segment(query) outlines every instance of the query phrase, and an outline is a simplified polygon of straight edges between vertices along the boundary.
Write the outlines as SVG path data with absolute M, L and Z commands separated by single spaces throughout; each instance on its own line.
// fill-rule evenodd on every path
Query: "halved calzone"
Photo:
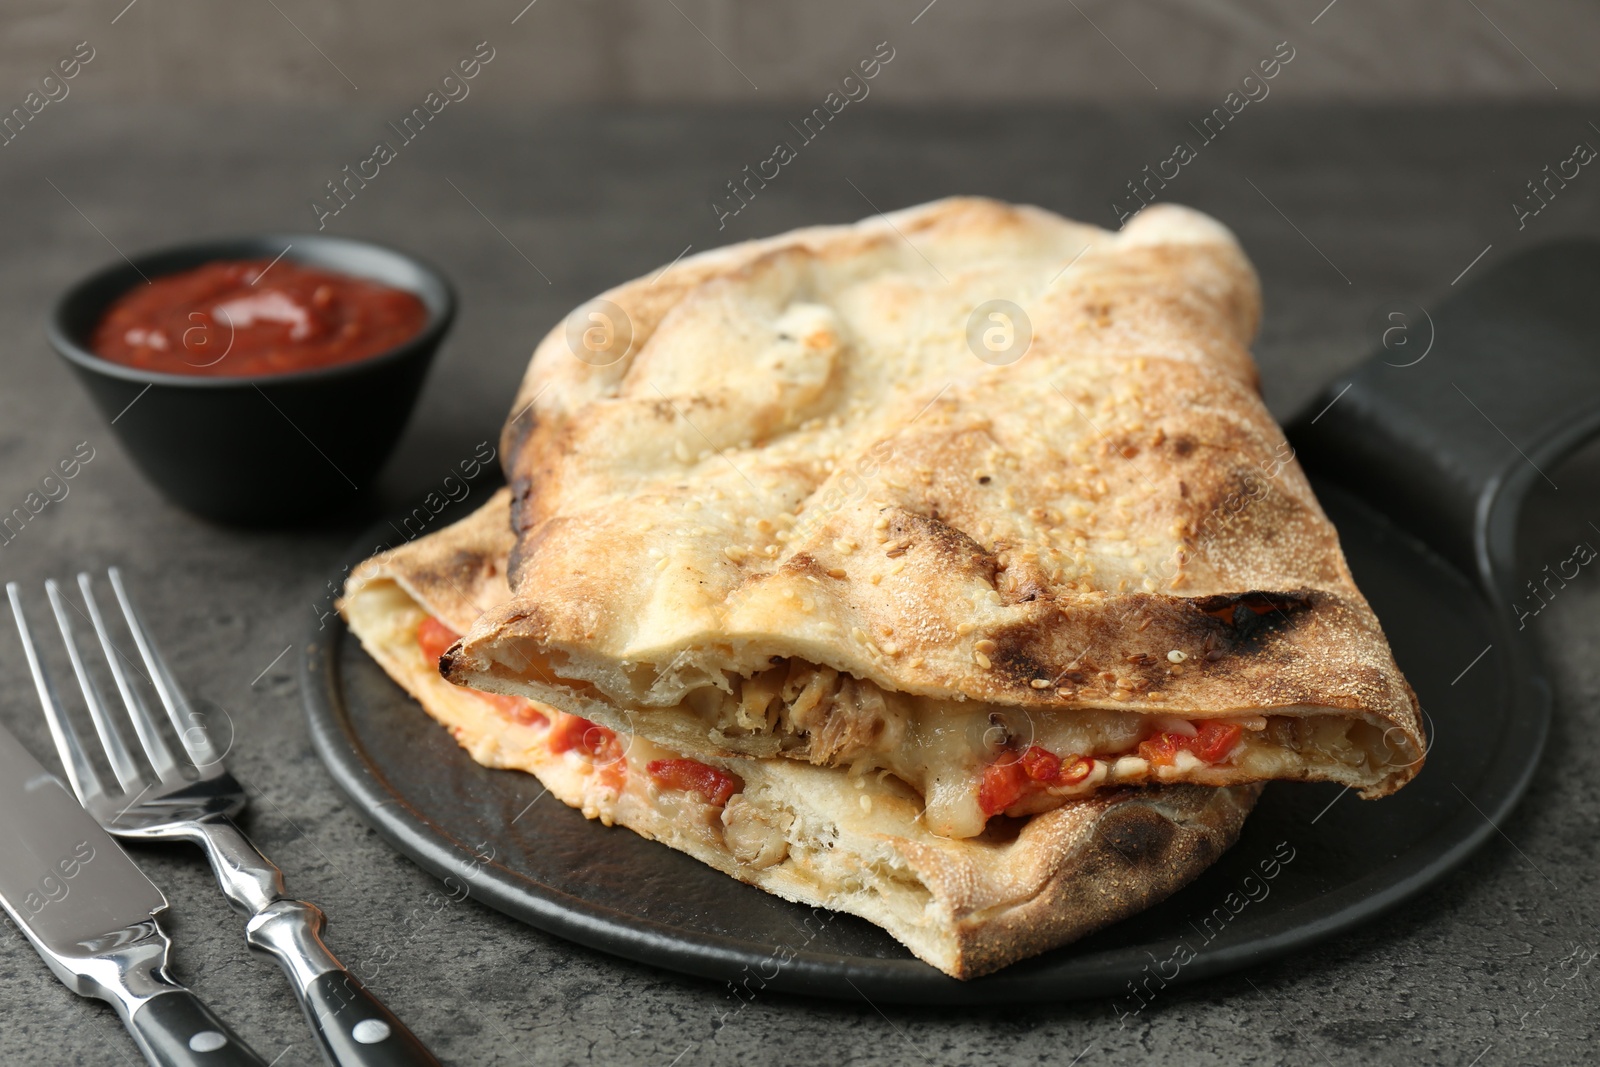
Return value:
M 923 824 L 942 837 L 976 837 L 992 816 L 1037 814 L 1109 787 L 1178 782 L 1223 786 L 1272 779 L 1330 780 L 1382 797 L 1415 775 L 1424 753 L 1416 702 L 1342 556 L 1336 534 L 1259 395 L 1248 347 L 1259 318 L 1258 280 L 1229 231 L 1183 207 L 1153 205 L 1116 233 L 993 201 L 955 198 L 846 226 L 811 229 L 696 256 L 588 304 L 539 345 L 502 441 L 512 489 L 511 599 L 486 613 L 444 658 L 447 677 L 475 689 L 530 698 L 703 760 L 751 756 L 888 774 L 927 806 Z
M 1108 790 L 963 841 L 932 835 L 919 819 L 921 800 L 889 774 L 861 775 L 786 759 L 692 758 L 533 701 L 454 686 L 439 676 L 438 656 L 486 610 L 510 598 L 504 574 L 511 545 L 507 492 L 503 491 L 467 520 L 364 563 L 352 575 L 338 607 L 366 649 L 480 764 L 534 773 L 556 798 L 609 825 L 616 822 L 786 899 L 860 915 L 880 925 L 924 960 L 957 977 L 973 977 L 1069 941 L 1157 902 L 1192 879 L 1233 843 L 1260 787 L 1174 786 Z

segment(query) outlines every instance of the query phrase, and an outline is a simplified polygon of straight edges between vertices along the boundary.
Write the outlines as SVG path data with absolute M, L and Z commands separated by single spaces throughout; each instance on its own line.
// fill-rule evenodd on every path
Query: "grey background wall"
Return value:
M 252 100 L 410 102 L 426 93 L 444 70 L 484 39 L 508 57 L 476 88 L 504 102 L 770 102 L 819 98 L 880 40 L 892 42 L 896 61 L 871 91 L 898 102 L 1025 100 L 1166 100 L 1223 94 L 1280 40 L 1299 50 L 1293 72 L 1273 88 L 1289 98 L 1566 98 L 1600 92 L 1600 6 L 1584 0 L 1406 0 L 1396 3 L 1354 0 L 999 0 L 656 0 L 348 0 L 6 0 L 0 47 L 0 92 L 18 97 L 76 42 L 88 40 L 97 51 L 92 77 L 80 90 L 106 100 L 181 102 Z

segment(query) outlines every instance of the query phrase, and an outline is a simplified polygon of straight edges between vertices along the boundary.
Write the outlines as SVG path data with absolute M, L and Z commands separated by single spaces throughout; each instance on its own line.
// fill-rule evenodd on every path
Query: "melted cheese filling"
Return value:
M 682 705 L 706 722 L 712 739 L 720 743 L 756 736 L 775 737 L 780 754 L 820 765 L 849 767 L 855 775 L 888 771 L 924 796 L 926 827 L 940 836 L 967 838 L 982 833 L 988 819 L 978 800 L 983 769 L 1006 755 L 1037 746 L 1059 756 L 1095 757 L 1095 768 L 1083 782 L 1039 790 L 1005 810 L 1013 815 L 1037 813 L 1108 785 L 1187 781 L 1216 785 L 1263 779 L 1319 777 L 1354 785 L 1365 784 L 1405 757 L 1385 744 L 1382 730 L 1364 721 L 1321 714 L 1246 715 L 1219 719 L 1243 727 L 1242 739 L 1218 763 L 1208 763 L 1183 750 L 1170 765 L 1154 766 L 1136 754 L 1141 742 L 1166 729 L 1186 732 L 1185 719 L 1147 713 L 1095 708 L 1033 709 L 916 696 L 892 691 L 824 666 L 794 659 L 748 678 L 729 677 L 726 688 L 707 686 L 691 692 Z

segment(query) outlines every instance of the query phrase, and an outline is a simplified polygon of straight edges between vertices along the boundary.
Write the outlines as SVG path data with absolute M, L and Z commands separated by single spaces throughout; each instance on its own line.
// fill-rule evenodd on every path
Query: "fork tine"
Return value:
M 97 734 L 124 794 L 132 794 L 143 786 L 142 775 L 113 720 L 108 713 L 98 684 L 88 670 L 82 658 L 71 619 L 58 585 L 52 578 L 46 581 L 46 592 L 67 650 L 70 662 L 82 692 Z
M 148 710 L 142 696 L 132 683 L 123 665 L 121 652 L 112 641 L 93 591 L 90 575 L 80 571 L 77 578 L 89 615 L 116 684 L 141 745 L 158 778 L 165 780 L 178 774 L 179 768 Z
M 220 771 L 220 760 L 210 742 L 206 731 L 192 721 L 192 711 L 188 701 L 155 645 L 150 633 L 128 595 L 122 581 L 119 569 L 114 566 L 108 569 L 108 576 L 128 626 L 159 695 L 164 708 L 182 744 L 196 768 L 204 774 L 207 770 Z
M 55 688 L 38 655 L 22 606 L 19 588 L 16 582 L 8 582 L 6 588 L 25 654 L 52 737 L 68 778 L 80 802 L 86 805 L 105 796 L 101 783 L 60 703 Z

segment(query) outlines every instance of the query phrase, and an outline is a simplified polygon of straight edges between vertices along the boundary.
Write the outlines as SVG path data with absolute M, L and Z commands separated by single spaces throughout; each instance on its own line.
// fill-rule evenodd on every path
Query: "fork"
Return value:
M 67 603 L 54 579 L 45 581 L 46 592 L 95 730 L 121 791 L 114 795 L 105 788 L 62 707 L 50 697 L 42 661 L 29 657 L 53 739 L 70 782 L 83 807 L 112 835 L 131 840 L 183 840 L 204 849 L 221 888 L 235 910 L 247 915 L 246 939 L 251 949 L 274 958 L 285 972 L 326 1059 L 336 1067 L 412 1067 L 439 1063 L 407 1027 L 334 956 L 321 939 L 326 916 L 316 905 L 287 897 L 281 871 L 257 849 L 233 820 L 248 802 L 244 789 L 223 764 L 201 716 L 193 710 L 128 595 L 117 567 L 109 568 L 108 578 L 149 679 L 188 759 L 188 767 L 175 758 L 111 638 L 87 572 L 76 575 L 88 616 L 154 781 L 138 765 L 81 654 Z M 17 582 L 5 586 L 23 641 L 32 646 Z

